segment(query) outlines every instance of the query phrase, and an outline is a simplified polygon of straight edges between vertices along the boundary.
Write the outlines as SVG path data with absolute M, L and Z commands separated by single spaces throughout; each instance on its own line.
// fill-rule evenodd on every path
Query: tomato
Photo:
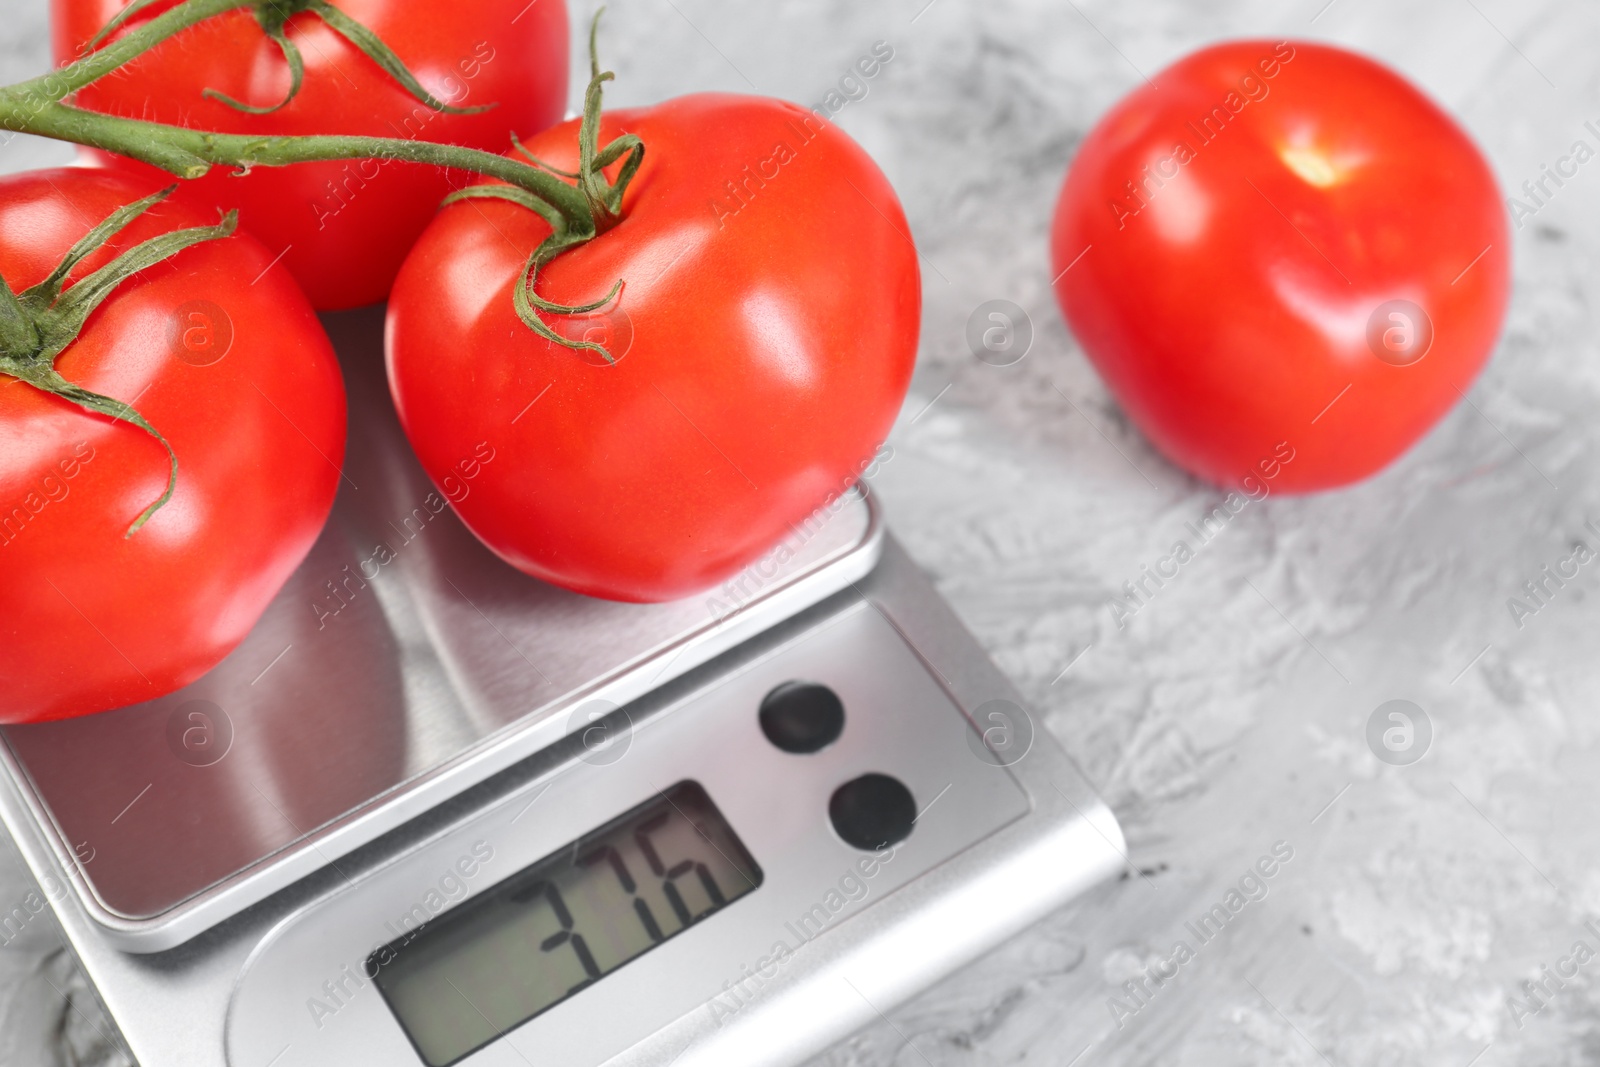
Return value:
M 198 678 L 239 643 L 308 551 L 328 515 L 339 482 L 345 435 L 344 391 L 338 364 L 314 311 L 270 251 L 243 233 L 190 247 L 126 280 L 91 314 L 77 339 L 56 359 L 56 371 L 73 384 L 127 402 L 170 441 L 179 463 L 175 493 L 135 534 L 128 527 L 165 489 L 170 465 L 163 445 L 134 425 L 100 416 L 0 373 L 0 722 L 28 722 L 83 714 L 159 697 Z M 0 178 L 0 273 L 17 292 L 45 278 L 71 245 L 116 209 L 152 192 L 154 186 L 125 175 L 70 167 Z M 168 201 L 138 218 L 73 273 L 79 279 L 131 245 L 160 233 L 217 221 Z
M 706 588 L 750 563 L 862 472 L 899 410 L 913 369 L 920 318 L 920 276 L 906 219 L 886 178 L 849 137 L 797 105 L 751 97 L 705 93 L 603 116 L 600 143 L 628 130 L 646 144 L 644 163 L 623 198 L 623 222 L 539 270 L 537 295 L 568 306 L 600 300 L 620 278 L 621 296 L 590 319 L 543 318 L 561 335 L 601 337 L 617 362 L 542 340 L 517 318 L 511 294 L 527 255 L 551 230 L 536 214 L 499 200 L 475 200 L 446 207 L 423 235 L 398 277 L 388 311 L 387 354 L 391 387 L 404 428 L 426 471 L 441 486 L 484 445 L 497 456 L 454 507 L 473 532 L 503 559 L 531 575 L 588 594 L 626 601 L 660 601 Z M 528 150 L 564 170 L 578 165 L 576 121 L 530 139 Z
M 494 103 L 493 109 L 473 114 L 439 113 L 416 100 L 378 65 L 312 14 L 295 14 L 288 24 L 288 38 L 297 44 L 306 66 L 303 86 L 291 102 L 271 114 L 250 115 L 202 94 L 208 88 L 254 106 L 269 106 L 283 99 L 291 83 L 286 61 L 246 8 L 212 17 L 79 92 L 76 104 L 91 110 L 228 133 L 363 135 L 422 139 L 502 152 L 512 131 L 525 135 L 561 119 L 567 102 L 568 26 L 564 0 L 480 0 L 452 7 L 415 0 L 340 0 L 334 5 L 376 33 L 436 98 L 458 108 Z M 222 167 L 185 186 L 179 195 L 196 207 L 239 207 L 241 223 L 278 254 L 318 309 L 346 308 L 383 300 L 407 251 L 446 194 L 464 178 L 435 167 L 363 159 L 256 168 L 242 178 Z M 54 53 L 58 63 L 74 58 L 127 0 L 52 0 Z M 159 176 L 154 167 L 87 149 L 84 154 L 103 164 Z M 126 24 L 135 27 L 177 2 L 161 0 Z
M 1131 419 L 1175 464 L 1219 485 L 1273 477 L 1273 488 L 1306 492 L 1343 485 L 1373 474 L 1407 449 L 1467 391 L 1497 341 L 1508 297 L 1510 244 L 1500 193 L 1487 162 L 1453 119 L 1396 74 L 1363 57 L 1321 44 L 1245 41 L 1208 48 L 1181 60 L 1120 101 L 1085 138 L 1060 194 L 1051 236 L 1057 296 L 1076 337 Z

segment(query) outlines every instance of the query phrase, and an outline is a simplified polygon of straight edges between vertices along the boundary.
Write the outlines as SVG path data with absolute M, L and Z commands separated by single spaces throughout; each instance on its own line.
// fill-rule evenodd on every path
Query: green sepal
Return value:
M 594 342 L 573 340 L 556 333 L 539 316 L 536 307 L 558 314 L 567 315 L 595 309 L 605 304 L 621 289 L 620 279 L 605 299 L 593 304 L 570 308 L 544 301 L 533 290 L 538 267 L 542 261 L 554 257 L 544 252 L 545 245 L 541 245 L 527 260 L 513 289 L 513 304 L 521 321 L 537 334 L 551 342 L 576 351 L 594 351 L 612 365 L 617 361 L 604 346 Z
M 470 199 L 503 199 L 540 214 L 552 227 L 552 232 L 528 258 L 513 289 L 513 303 L 520 319 L 539 335 L 552 342 L 571 349 L 595 351 L 613 365 L 616 361 L 605 347 L 593 342 L 572 340 L 554 332 L 538 315 L 535 309 L 558 315 L 578 315 L 597 310 L 612 301 L 621 290 L 623 282 L 620 278 L 603 298 L 587 304 L 565 305 L 546 300 L 533 291 L 538 268 L 568 249 L 591 239 L 594 234 L 574 234 L 567 229 L 564 221 L 545 204 L 524 190 L 511 186 L 468 186 L 451 194 L 442 203 L 446 205 Z
M 568 171 L 560 169 L 532 154 L 518 137 L 512 132 L 511 141 L 514 149 L 532 164 L 560 177 L 576 180 L 579 176 L 578 172 Z
M 145 9 L 153 5 L 158 0 L 135 0 L 110 19 L 88 43 L 85 49 L 90 50 L 95 49 L 114 31 L 130 19 Z
M 54 361 L 77 339 L 88 317 L 124 280 L 197 244 L 230 236 L 237 228 L 237 211 L 228 212 L 216 226 L 191 227 L 157 235 L 128 249 L 63 291 L 64 282 L 74 267 L 150 208 L 172 194 L 175 185 L 116 210 L 71 247 L 47 278 L 17 296 L 0 280 L 0 370 L 33 387 L 95 413 L 136 426 L 157 440 L 168 454 L 169 470 L 165 491 L 136 518 L 124 535 L 131 538 L 155 512 L 169 501 L 176 487 L 179 460 L 167 439 L 130 405 L 67 381 L 55 370 Z
M 441 207 L 469 199 L 502 199 L 516 204 L 540 215 L 557 232 L 564 234 L 568 233 L 568 225 L 565 219 L 548 203 L 530 192 L 514 186 L 504 185 L 477 185 L 464 187 L 449 194 L 441 202 Z
M 239 111 L 255 115 L 271 114 L 289 103 L 299 94 L 304 78 L 303 56 L 286 34 L 287 23 L 295 15 L 309 11 L 371 59 L 413 97 L 435 111 L 451 114 L 472 114 L 484 112 L 498 106 L 493 103 L 464 108 L 448 105 L 428 92 L 387 44 L 370 29 L 325 0 L 250 0 L 249 6 L 263 31 L 280 49 L 290 69 L 290 86 L 284 98 L 275 104 L 262 107 L 247 104 L 217 90 L 206 88 L 201 95 Z M 88 45 L 89 50 L 96 48 L 112 33 L 157 0 L 135 0 L 105 24 Z
M 168 479 L 163 493 L 137 517 L 124 534 L 125 538 L 132 537 L 156 511 L 169 501 L 175 490 L 178 471 L 178 459 L 168 440 L 130 406 L 113 398 L 84 389 L 67 381 L 48 362 L 21 368 L 10 366 L 6 357 L 0 357 L 0 371 L 12 374 L 33 387 L 66 400 L 86 410 L 134 425 L 156 439 L 167 452 L 169 463 Z
M 112 291 L 130 276 L 165 260 L 194 245 L 231 236 L 237 228 L 237 209 L 227 212 L 217 225 L 185 228 L 152 237 L 121 253 L 109 263 L 80 280 L 56 299 L 53 305 L 38 317 L 42 342 L 39 359 L 52 360 L 74 341 L 87 318 Z
M 282 108 L 295 98 L 302 86 L 304 74 L 303 58 L 297 46 L 289 40 L 283 27 L 263 28 L 268 37 L 277 44 L 290 70 L 290 85 L 284 98 L 274 105 L 262 107 L 246 104 L 216 90 L 208 88 L 202 91 L 202 96 L 215 100 L 237 110 L 254 115 L 270 114 Z
M 619 137 L 600 150 L 597 145 L 604 83 L 615 76 L 599 69 L 597 33 L 604 6 L 595 14 L 590 33 L 591 80 L 586 90 L 584 111 L 579 134 L 580 163 L 578 172 L 565 172 L 534 156 L 513 133 L 513 148 L 536 166 L 556 175 L 573 179 L 589 207 L 593 223 L 584 232 L 576 232 L 542 200 L 517 187 L 496 185 L 472 186 L 453 192 L 442 203 L 446 205 L 474 198 L 496 198 L 515 203 L 541 215 L 552 226 L 552 233 L 529 255 L 513 289 L 513 305 L 521 321 L 545 340 L 576 351 L 594 351 L 612 365 L 617 361 L 605 346 L 589 341 L 576 341 L 558 334 L 540 317 L 539 312 L 563 316 L 578 315 L 598 310 L 616 299 L 624 284 L 620 278 L 602 299 L 586 304 L 562 305 L 541 298 L 535 290 L 538 269 L 561 254 L 620 223 L 623 193 L 641 165 L 645 146 L 635 134 Z M 607 182 L 603 169 L 626 156 L 616 183 Z
M 35 313 L 43 312 L 54 304 L 70 271 L 84 258 L 102 246 L 146 210 L 170 196 L 179 186 L 173 184 L 151 195 L 117 209 L 71 247 L 62 259 L 44 280 L 24 291 L 20 298 L 24 306 Z
M 38 348 L 39 338 L 37 329 L 23 304 L 4 278 L 0 276 L 0 353 L 11 351 L 32 351 Z
M 327 25 L 374 61 L 412 96 L 433 110 L 449 114 L 477 114 L 491 109 L 497 105 L 493 103 L 465 108 L 451 106 L 432 96 L 420 83 L 393 51 L 371 30 L 324 0 L 304 0 L 307 9 L 318 15 Z
M 591 79 L 586 88 L 584 106 L 579 135 L 580 167 L 578 186 L 595 216 L 597 232 L 603 233 L 622 220 L 621 202 L 627 187 L 642 164 L 645 148 L 640 138 L 631 134 L 621 136 L 602 149 L 597 147 L 604 83 L 615 78 L 614 72 L 600 70 L 597 37 L 600 20 L 606 9 L 601 6 L 591 23 L 590 40 Z M 604 175 L 604 169 L 627 154 L 616 183 L 609 182 Z

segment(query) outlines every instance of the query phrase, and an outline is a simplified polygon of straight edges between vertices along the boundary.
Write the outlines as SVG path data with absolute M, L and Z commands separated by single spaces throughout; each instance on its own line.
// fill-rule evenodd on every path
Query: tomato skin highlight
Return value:
M 342 134 L 421 139 L 503 153 L 512 130 L 522 136 L 560 121 L 567 105 L 568 23 L 564 0 L 475 0 L 444 14 L 438 6 L 403 0 L 337 0 L 336 6 L 377 33 L 436 97 L 454 106 L 497 105 L 484 113 L 460 115 L 435 112 L 412 97 L 366 56 L 312 15 L 297 15 L 289 22 L 288 37 L 299 44 L 305 65 L 305 80 L 297 98 L 273 114 L 254 116 L 201 95 L 208 87 L 258 107 L 280 101 L 290 85 L 287 64 L 247 9 L 228 12 L 191 28 L 78 93 L 76 103 L 89 110 L 229 133 L 301 135 Z M 184 185 L 179 195 L 196 208 L 240 208 L 240 224 L 283 260 L 317 308 L 330 311 L 382 301 L 409 248 L 431 219 L 441 199 L 473 176 L 407 163 L 356 160 L 259 167 L 242 177 L 222 167 Z M 124 0 L 52 0 L 52 45 L 57 63 L 69 61 L 124 4 Z M 131 171 L 164 183 L 172 180 L 154 167 L 91 149 L 81 150 L 86 162 Z M 172 0 L 129 21 L 135 27 L 174 5 Z
M 0 706 L 0 723 L 32 722 L 87 714 L 161 696 L 198 678 L 238 645 L 315 541 L 334 501 L 345 442 L 344 387 L 338 364 L 313 309 L 266 248 L 243 234 L 197 245 L 124 281 L 89 318 L 78 338 L 55 362 L 63 377 L 90 390 L 128 401 L 169 439 L 180 463 L 174 497 L 129 538 L 127 527 L 164 490 L 169 462 L 160 444 L 135 426 L 94 415 L 0 373 Z M 0 177 L 0 272 L 17 292 L 44 278 L 72 243 L 113 210 L 160 188 L 128 176 L 81 167 Z M 168 201 L 148 211 L 72 273 L 76 280 L 148 236 L 216 220 Z M 199 300 L 223 311 L 230 341 L 215 361 L 217 331 L 215 315 L 178 322 L 178 311 Z
M 920 323 L 921 279 L 906 217 L 885 177 L 853 141 L 806 110 L 777 100 L 703 93 L 603 116 L 600 143 L 632 131 L 647 145 L 643 166 L 625 196 L 622 223 L 541 269 L 536 288 L 541 297 L 568 305 L 598 300 L 621 278 L 620 313 L 607 309 L 617 364 L 546 342 L 517 319 L 510 296 L 526 256 L 550 230 L 534 214 L 504 202 L 479 199 L 446 207 L 423 235 L 398 277 L 388 313 L 387 357 L 392 390 L 403 425 L 425 469 L 439 486 L 484 441 L 498 456 L 454 507 L 475 535 L 510 564 L 538 578 L 590 595 L 629 601 L 664 601 L 706 589 L 751 563 L 857 478 L 887 434 L 909 385 Z M 570 122 L 531 139 L 530 151 L 566 170 L 577 165 L 577 123 Z M 546 315 L 558 332 L 582 328 Z
M 1302 42 L 1240 41 L 1204 49 L 1177 62 L 1117 103 L 1086 137 L 1060 191 L 1050 239 L 1058 301 L 1077 339 L 1128 415 L 1170 461 L 1206 480 L 1229 487 L 1273 469 L 1273 488 L 1299 493 L 1338 487 L 1372 475 L 1409 448 L 1464 395 L 1494 349 L 1510 289 L 1510 238 L 1500 189 L 1480 150 L 1448 115 L 1397 74 L 1353 52 Z M 1431 348 L 1407 366 L 1378 358 L 1368 339 L 1369 319 L 1392 299 L 1422 307 L 1434 327 Z M 1295 459 L 1279 465 L 1285 445 Z

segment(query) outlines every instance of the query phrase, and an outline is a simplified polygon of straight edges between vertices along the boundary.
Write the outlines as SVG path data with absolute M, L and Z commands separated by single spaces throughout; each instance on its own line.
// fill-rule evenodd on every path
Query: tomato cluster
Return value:
M 596 208 L 596 231 L 531 272 L 528 255 L 552 238 L 554 220 L 509 199 L 440 200 L 474 180 L 473 174 L 377 157 L 238 168 L 216 167 L 108 236 L 92 230 L 166 181 L 152 164 L 88 148 L 82 166 L 0 182 L 0 273 L 15 292 L 51 274 L 80 240 L 101 244 L 68 272 L 76 283 L 159 235 L 238 209 L 240 231 L 170 253 L 122 279 L 67 346 L 31 385 L 0 389 L 0 564 L 0 723 L 78 715 L 157 697 L 193 681 L 234 649 L 311 547 L 339 489 L 345 418 L 340 369 L 314 312 L 390 298 L 387 345 L 394 400 L 418 457 L 458 515 L 494 552 L 525 573 L 591 595 L 644 602 L 683 596 L 727 578 L 758 557 L 864 467 L 886 434 L 910 381 L 920 318 L 920 280 L 906 221 L 892 188 L 866 154 L 820 114 L 774 100 L 701 95 L 604 117 L 590 135 L 619 146 L 615 156 L 583 157 L 579 121 L 552 127 L 566 107 L 567 14 L 562 3 L 488 0 L 441 21 L 436 8 L 387 0 L 352 0 L 316 17 L 292 4 L 242 6 L 185 28 L 78 91 L 73 103 L 98 114 L 255 137 L 374 136 L 485 149 L 538 164 L 613 206 Z M 187 5 L 165 0 L 125 10 L 122 0 L 53 0 L 55 52 L 63 64 L 159 28 Z M 347 14 L 382 41 L 377 46 L 339 21 Z

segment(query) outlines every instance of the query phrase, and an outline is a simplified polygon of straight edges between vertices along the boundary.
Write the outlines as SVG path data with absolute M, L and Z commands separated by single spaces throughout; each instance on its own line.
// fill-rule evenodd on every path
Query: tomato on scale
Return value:
M 909 385 L 920 323 L 920 274 L 905 216 L 885 176 L 848 136 L 803 108 L 776 100 L 725 94 L 695 95 L 600 116 L 598 66 L 584 117 L 529 138 L 524 151 L 577 182 L 597 209 L 600 233 L 532 269 L 526 250 L 562 242 L 549 224 L 497 185 L 472 186 L 425 231 L 397 280 L 389 308 L 387 350 L 392 392 L 410 442 L 437 484 L 477 442 L 488 441 L 509 461 L 485 469 L 472 495 L 454 505 L 464 522 L 499 556 L 526 573 L 586 594 L 628 601 L 663 601 L 706 589 L 754 561 L 828 499 L 853 484 L 887 434 Z
M 425 140 L 501 152 L 513 131 L 526 134 L 560 120 L 567 104 L 568 22 L 564 0 L 479 0 L 449 8 L 400 0 L 263 0 L 230 10 L 188 28 L 77 93 L 76 105 L 93 111 L 211 131 L 259 135 L 335 134 Z M 240 208 L 240 224 L 278 254 L 318 309 L 340 309 L 378 302 L 386 296 L 401 262 L 445 195 L 466 177 L 437 167 L 370 159 L 344 158 L 238 172 L 223 166 L 183 185 L 176 198 L 203 210 Z M 174 8 L 178 0 L 52 0 L 53 52 L 62 64 L 98 48 L 102 27 L 117 20 L 106 40 L 115 42 Z M 166 182 L 154 167 L 95 149 L 81 150 L 94 163 Z
M 1342 486 L 1376 472 L 1413 444 L 1468 390 L 1496 343 L 1509 295 L 1510 245 L 1502 198 L 1487 162 L 1455 121 L 1402 78 L 1370 60 L 1336 48 L 1299 42 L 1241 41 L 1204 49 L 1181 60 L 1117 103 L 1086 137 L 1060 191 L 1051 237 L 1057 297 L 1079 342 L 1127 413 L 1158 449 L 1179 466 L 1218 485 L 1273 477 L 1275 489 L 1306 491 Z
M 0 90 L 0 127 L 96 146 L 127 158 L 116 165 L 23 175 L 0 181 L 0 275 L 0 316 L 0 436 L 8 445 L 0 490 L 22 503 L 1 549 L 11 577 L 0 591 L 0 723 L 84 714 L 161 696 L 197 678 L 236 646 L 308 550 L 332 507 L 344 445 L 343 385 L 320 323 L 287 271 L 353 286 L 324 305 L 382 295 L 387 246 L 344 214 L 294 259 L 233 231 L 242 215 L 307 207 L 295 177 L 333 160 L 391 159 L 394 174 L 478 173 L 491 180 L 452 192 L 408 256 L 390 300 L 386 345 L 392 391 L 408 436 L 429 475 L 444 485 L 464 457 L 494 450 L 457 512 L 488 547 L 528 574 L 588 594 L 638 602 L 684 597 L 739 572 L 861 475 L 889 430 L 910 382 L 920 320 L 920 276 L 905 216 L 887 180 L 858 146 L 819 115 L 780 101 L 712 93 L 600 117 L 602 75 L 595 60 L 582 117 L 499 153 L 425 140 L 313 133 L 263 137 L 261 124 L 379 113 L 409 92 L 439 123 L 482 116 L 448 114 L 387 45 L 326 1 L 138 0 L 112 17 L 107 43 L 47 76 Z M 383 76 L 334 109 L 330 73 L 302 78 L 300 48 L 324 31 L 358 43 Z M 251 69 L 285 71 L 279 105 L 260 103 L 270 85 L 240 85 L 228 49 L 247 39 L 277 50 Z M 142 112 L 219 107 L 200 129 L 105 113 L 135 107 Z M 375 2 L 358 14 L 413 54 L 398 6 Z M 349 203 L 407 219 L 420 192 L 389 204 L 375 182 Z M 67 43 L 89 39 L 96 21 L 61 0 Z M 152 192 L 148 169 L 161 168 L 199 185 Z M 214 224 L 205 189 L 246 204 Z
M 69 167 L 0 179 L 0 476 L 0 723 L 39 721 L 93 712 L 162 696 L 198 678 L 237 646 L 308 551 L 328 516 L 338 484 L 345 439 L 344 390 L 337 362 L 313 309 L 267 249 L 212 213 L 196 214 L 131 175 Z

